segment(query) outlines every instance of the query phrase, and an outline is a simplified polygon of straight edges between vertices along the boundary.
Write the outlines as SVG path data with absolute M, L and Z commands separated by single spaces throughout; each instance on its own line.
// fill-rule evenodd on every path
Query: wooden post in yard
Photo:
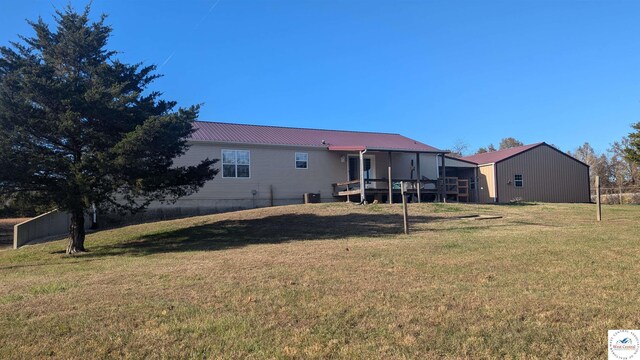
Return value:
M 597 221 L 600 222 L 602 218 L 601 217 L 601 208 L 600 189 L 600 177 L 596 176 L 595 180 L 596 194 L 597 217 Z
M 272 207 L 274 206 L 273 189 L 273 185 L 270 185 L 269 192 L 270 190 L 270 206 Z
M 408 214 L 406 196 L 406 184 L 403 180 L 401 183 L 401 192 L 403 208 L 403 217 L 404 233 L 408 235 Z

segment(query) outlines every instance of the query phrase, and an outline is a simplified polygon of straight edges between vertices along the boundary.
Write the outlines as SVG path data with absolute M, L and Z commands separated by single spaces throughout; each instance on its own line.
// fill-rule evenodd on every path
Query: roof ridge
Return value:
M 312 128 L 294 127 L 282 126 L 270 125 L 248 124 L 234 123 L 226 122 L 212 121 L 208 121 L 196 120 L 195 123 L 215 124 L 232 125 L 247 126 L 258 127 L 275 128 L 282 129 L 305 130 L 322 131 L 341 132 L 358 133 L 375 134 L 396 135 L 404 137 L 408 139 L 407 137 L 398 133 L 380 132 L 369 131 L 347 130 L 326 129 Z M 412 139 L 410 140 L 417 141 Z
M 543 142 L 536 142 L 538 143 L 533 143 L 516 147 L 509 148 L 503 149 L 477 154 L 466 156 L 461 158 L 478 164 L 485 164 L 498 162 L 506 159 L 516 155 L 523 152 L 547 143 Z M 504 158 L 500 158 L 500 155 L 507 153 Z M 487 159 L 484 162 L 483 159 Z
M 502 149 L 500 149 L 492 151 L 488 151 L 483 153 L 479 153 L 462 157 L 463 158 L 473 157 L 475 156 L 489 154 L 495 154 L 501 152 L 507 151 L 511 151 L 515 149 L 517 149 L 534 146 L 540 145 L 546 142 L 536 142 L 538 143 L 533 143 L 519 146 Z

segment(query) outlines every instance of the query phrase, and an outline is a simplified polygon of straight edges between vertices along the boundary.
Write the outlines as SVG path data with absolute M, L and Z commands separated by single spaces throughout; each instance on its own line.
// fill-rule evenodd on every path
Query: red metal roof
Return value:
M 517 147 L 501 150 L 468 156 L 460 158 L 463 160 L 469 161 L 480 165 L 485 164 L 496 163 L 521 153 L 538 146 L 544 144 L 546 144 L 543 142 Z
M 323 147 L 334 151 L 354 151 L 366 149 L 377 150 L 427 152 L 446 152 L 398 134 L 348 131 L 310 129 L 269 126 L 196 121 L 194 125 L 195 131 L 190 139 L 197 141 L 204 141 L 249 144 L 281 145 Z

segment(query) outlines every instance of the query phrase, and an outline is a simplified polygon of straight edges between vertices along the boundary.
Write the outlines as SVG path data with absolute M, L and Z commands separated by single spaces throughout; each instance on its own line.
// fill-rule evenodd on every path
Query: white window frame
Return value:
M 221 169 L 222 173 L 222 178 L 233 179 L 251 179 L 251 154 L 250 150 L 244 149 L 221 149 L 221 161 L 222 165 Z M 238 177 L 238 152 L 246 152 L 248 155 L 249 164 L 239 164 L 242 165 L 247 165 L 249 170 L 249 177 Z M 235 165 L 235 176 L 224 176 L 224 165 Z M 233 164 L 224 162 L 224 152 L 235 152 L 235 161 Z
M 295 152 L 294 159 L 294 165 L 295 169 L 304 170 L 308 170 L 309 168 L 309 156 L 307 152 Z M 298 161 L 303 161 L 306 163 L 306 167 L 298 167 Z M 306 156 L 306 160 L 298 160 L 298 156 L 300 153 L 300 155 L 304 154 Z
M 524 186 L 524 178 L 522 174 L 514 174 L 514 187 L 519 188 L 523 188 Z M 517 178 L 515 177 L 520 176 L 520 180 L 515 179 Z M 520 182 L 520 186 L 516 185 L 519 183 L 517 182 Z

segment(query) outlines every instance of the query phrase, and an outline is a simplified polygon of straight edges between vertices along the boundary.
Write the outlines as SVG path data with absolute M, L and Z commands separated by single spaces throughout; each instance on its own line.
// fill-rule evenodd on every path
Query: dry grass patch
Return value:
M 87 243 L 90 253 L 70 258 L 58 252 L 64 248 L 62 241 L 0 253 L 0 358 L 62 357 L 191 358 L 427 358 L 446 356 L 462 358 L 524 357 L 603 357 L 606 352 L 606 329 L 636 328 L 640 318 L 636 309 L 640 291 L 632 277 L 640 272 L 638 239 L 640 207 L 614 206 L 605 208 L 606 223 L 594 224 L 593 206 L 537 204 L 525 206 L 486 206 L 455 204 L 411 204 L 411 235 L 401 235 L 401 206 L 377 205 L 322 204 L 261 209 L 139 225 L 90 234 Z M 476 220 L 468 215 L 503 216 L 498 219 Z

